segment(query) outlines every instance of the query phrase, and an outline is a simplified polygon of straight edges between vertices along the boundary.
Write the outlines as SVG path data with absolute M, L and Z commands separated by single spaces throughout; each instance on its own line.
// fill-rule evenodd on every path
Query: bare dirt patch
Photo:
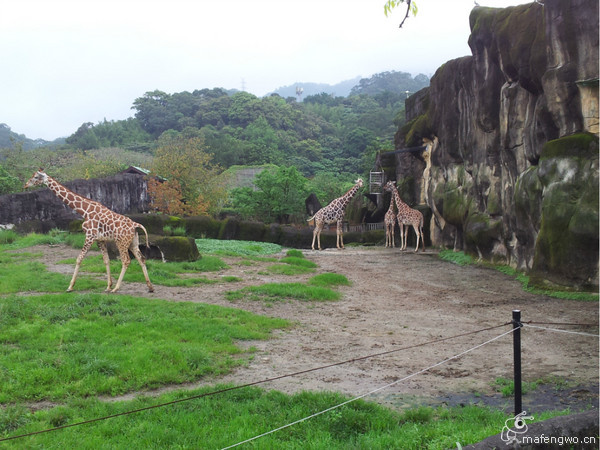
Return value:
M 220 282 L 192 288 L 169 288 L 157 285 L 154 294 L 147 293 L 145 285 L 125 282 L 120 293 L 174 301 L 203 302 L 248 310 L 259 314 L 290 319 L 296 326 L 275 333 L 269 341 L 244 342 L 239 345 L 258 349 L 249 364 L 214 382 L 245 384 L 389 351 L 386 355 L 356 361 L 277 380 L 260 386 L 290 393 L 305 390 L 328 390 L 358 396 L 404 378 L 493 338 L 510 329 L 511 325 L 438 343 L 399 350 L 403 348 L 507 323 L 514 309 L 522 310 L 522 321 L 561 323 L 594 323 L 595 327 L 540 325 L 546 327 L 598 334 L 598 303 L 560 300 L 523 291 L 520 283 L 493 269 L 477 266 L 460 266 L 440 260 L 434 250 L 417 254 L 379 247 L 355 247 L 342 250 L 304 251 L 306 258 L 319 264 L 316 273 L 331 272 L 343 274 L 352 282 L 352 286 L 339 288 L 343 298 L 336 302 L 315 303 L 293 300 L 267 303 L 248 300 L 230 302 L 224 297 L 227 291 L 268 282 L 302 281 L 313 275 L 289 276 L 268 274 L 264 269 L 274 263 L 245 261 L 241 258 L 224 258 L 231 268 L 206 276 Z M 535 328 L 524 328 L 522 332 L 523 376 L 526 381 L 555 378 L 569 382 L 564 389 L 558 390 L 553 386 L 541 388 L 524 397 L 524 407 L 529 411 L 543 404 L 545 409 L 598 407 L 598 338 L 547 331 Z M 397 407 L 422 404 L 486 402 L 510 409 L 512 399 L 495 396 L 491 385 L 497 377 L 512 378 L 512 336 L 508 335 L 460 357 L 373 394 L 366 398 Z M 40 247 L 26 251 L 42 251 L 41 260 L 52 270 L 71 272 L 72 267 L 56 263 L 61 259 L 76 256 L 79 252 L 64 246 Z M 243 281 L 233 283 L 222 281 L 223 276 L 237 276 Z

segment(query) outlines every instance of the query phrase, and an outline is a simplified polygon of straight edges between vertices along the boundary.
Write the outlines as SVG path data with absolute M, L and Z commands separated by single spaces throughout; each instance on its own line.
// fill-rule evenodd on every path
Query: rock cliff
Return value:
M 0 196 L 0 227 L 22 226 L 33 231 L 46 232 L 53 228 L 67 228 L 69 222 L 82 218 L 68 207 L 47 187 L 38 189 L 20 193 Z M 98 201 L 116 212 L 121 214 L 130 213 L 145 212 L 149 209 L 146 177 L 142 175 L 124 173 L 100 179 L 80 180 L 65 183 L 66 187 L 83 196 Z
M 475 7 L 470 14 L 471 35 L 468 41 L 473 55 L 449 61 L 438 69 L 429 86 L 407 100 L 407 124 L 396 133 L 396 148 L 420 145 L 423 138 L 437 139 L 425 156 L 403 155 L 396 160 L 397 180 L 414 177 L 408 196 L 426 203 L 432 209 L 431 240 L 434 245 L 455 247 L 491 260 L 504 261 L 541 279 L 572 286 L 598 288 L 598 0 L 545 0 L 544 4 L 534 3 L 502 9 Z

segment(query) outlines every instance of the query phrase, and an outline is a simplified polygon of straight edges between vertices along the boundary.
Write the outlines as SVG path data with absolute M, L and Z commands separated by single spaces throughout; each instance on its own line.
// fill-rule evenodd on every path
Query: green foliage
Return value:
M 294 166 L 291 167 L 278 167 L 274 169 L 265 169 L 256 176 L 254 183 L 257 189 L 247 188 L 235 188 L 230 193 L 230 198 L 234 209 L 240 213 L 243 218 L 255 218 L 267 222 L 288 223 L 293 216 L 303 216 L 304 200 L 307 195 L 306 185 L 307 181 Z
M 151 135 L 142 129 L 139 121 L 132 118 L 127 118 L 129 119 L 116 121 L 103 121 L 95 125 L 90 122 L 82 124 L 76 132 L 66 139 L 66 143 L 75 148 L 83 150 L 97 149 L 105 147 L 118 147 L 129 150 L 142 151 L 147 151 L 150 147 Z
M 16 192 L 20 189 L 21 185 L 20 180 L 16 177 L 10 174 L 5 168 L 0 165 L 0 195 Z
M 0 229 L 0 245 L 9 244 L 13 243 L 18 237 L 18 235 L 15 231 L 11 230 Z

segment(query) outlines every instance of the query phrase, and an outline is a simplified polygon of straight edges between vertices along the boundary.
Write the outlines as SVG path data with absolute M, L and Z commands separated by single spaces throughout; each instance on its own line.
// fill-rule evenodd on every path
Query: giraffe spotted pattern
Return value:
M 62 185 L 39 169 L 25 184 L 25 188 L 45 184 L 60 199 L 68 206 L 84 218 L 82 228 L 86 237 L 84 245 L 80 254 L 77 259 L 73 276 L 67 291 L 72 291 L 82 262 L 93 243 L 97 242 L 102 254 L 106 269 L 108 282 L 106 291 L 116 292 L 120 287 L 125 273 L 131 262 L 129 251 L 131 251 L 141 266 L 149 291 L 153 292 L 154 288 L 149 278 L 144 257 L 139 249 L 139 239 L 136 229 L 140 228 L 144 231 L 146 239 L 146 245 L 148 245 L 148 235 L 144 226 L 135 222 L 129 218 L 114 212 L 97 202 L 77 194 Z M 121 271 L 116 284 L 113 289 L 107 246 L 108 241 L 114 241 L 118 249 L 122 263 Z

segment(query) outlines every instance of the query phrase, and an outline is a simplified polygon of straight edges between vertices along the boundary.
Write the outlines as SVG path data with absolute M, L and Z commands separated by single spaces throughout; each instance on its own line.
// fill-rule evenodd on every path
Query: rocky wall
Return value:
M 81 218 L 68 207 L 46 187 L 19 193 L 0 196 L 0 227 L 8 228 L 14 226 L 45 232 L 53 228 L 60 228 L 67 229 L 69 222 Z M 144 175 L 132 174 L 119 174 L 114 176 L 100 179 L 79 180 L 63 183 L 69 189 L 83 196 L 99 202 L 116 212 L 121 214 L 147 212 L 149 208 L 148 204 L 147 183 Z
M 463 250 L 487 259 L 505 262 L 547 280 L 572 286 L 598 288 L 598 2 L 594 0 L 545 0 L 544 4 L 534 3 L 501 9 L 475 6 L 470 16 L 471 35 L 468 41 L 473 55 L 446 62 L 432 78 L 430 86 L 407 100 L 407 124 L 396 135 L 396 147 L 420 145 L 423 138 L 439 138 L 431 153 L 431 165 L 426 183 L 421 172 L 403 173 L 411 165 L 399 160 L 398 177 L 412 176 L 422 180 L 413 184 L 427 186 L 426 201 L 432 212 L 431 237 L 433 244 Z

